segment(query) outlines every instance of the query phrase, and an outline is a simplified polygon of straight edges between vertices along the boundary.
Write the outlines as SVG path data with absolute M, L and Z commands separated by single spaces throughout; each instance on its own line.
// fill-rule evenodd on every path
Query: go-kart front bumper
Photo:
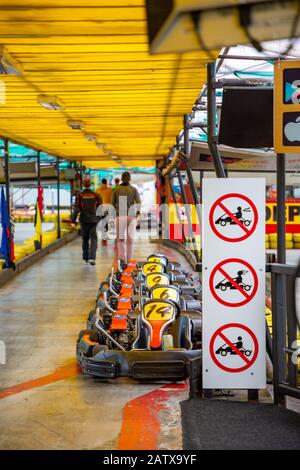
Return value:
M 160 351 L 138 350 L 125 351 L 119 350 L 113 350 L 101 351 L 93 356 L 91 354 L 92 349 L 90 344 L 83 336 L 79 341 L 77 347 L 77 359 L 83 373 L 100 378 L 114 379 L 120 377 L 129 377 L 135 380 L 172 381 L 180 381 L 189 378 L 190 382 L 191 395 L 194 396 L 201 385 L 202 365 L 202 357 L 201 350 L 182 350 Z

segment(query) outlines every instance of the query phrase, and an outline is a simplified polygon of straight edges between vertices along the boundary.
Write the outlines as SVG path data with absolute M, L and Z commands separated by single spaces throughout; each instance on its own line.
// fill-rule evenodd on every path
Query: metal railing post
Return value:
M 170 175 L 168 179 L 172 197 L 174 201 L 177 217 L 178 218 L 182 233 L 182 237 L 184 241 L 185 244 L 186 242 L 186 238 L 183 225 L 181 218 L 181 216 L 176 199 L 176 196 L 173 187 L 171 179 L 171 177 Z
M 285 215 L 285 154 L 279 153 L 277 156 L 276 164 L 277 168 L 277 262 L 282 264 L 286 264 L 286 258 L 285 235 L 286 228 Z
M 8 214 L 9 222 L 9 226 L 10 236 L 8 239 L 8 246 L 9 248 L 8 253 L 9 253 L 8 266 L 6 267 L 11 267 L 12 262 L 11 255 L 11 220 L 10 199 L 10 172 L 9 163 L 10 165 L 9 158 L 9 144 L 8 139 L 4 139 L 4 160 L 5 164 L 4 168 L 5 178 L 5 183 L 6 201 Z
M 207 122 L 208 140 L 208 144 L 214 164 L 216 176 L 221 178 L 225 178 L 226 176 L 223 163 L 217 147 L 217 139 L 216 116 L 216 96 L 215 87 L 216 71 L 214 62 L 209 62 L 207 65 Z
M 180 187 L 183 200 L 185 208 L 186 218 L 187 216 L 189 238 L 190 236 L 192 241 L 194 254 L 195 256 L 197 261 L 199 261 L 199 251 L 198 253 L 196 242 L 193 231 L 191 218 L 190 209 L 186 195 L 180 171 L 180 170 L 177 166 L 177 175 Z
M 61 238 L 61 234 L 60 215 L 60 171 L 59 166 L 60 160 L 58 156 L 57 158 L 57 237 L 58 239 Z
M 286 281 L 286 296 L 287 328 L 287 342 L 289 350 L 291 351 L 297 339 L 297 320 L 296 313 L 295 292 L 296 282 L 293 282 L 292 276 L 287 276 Z M 297 387 L 297 362 L 293 364 L 293 358 L 292 354 L 288 354 L 287 366 L 288 374 L 288 383 L 293 387 Z
M 285 362 L 284 351 L 286 344 L 285 338 L 286 334 L 286 329 L 285 325 L 286 319 L 284 314 L 285 312 L 285 296 L 283 295 L 284 275 L 272 273 L 271 278 L 272 312 L 272 323 L 273 345 L 273 376 L 274 402 L 277 404 L 284 404 L 284 396 L 279 389 L 279 384 L 285 380 Z

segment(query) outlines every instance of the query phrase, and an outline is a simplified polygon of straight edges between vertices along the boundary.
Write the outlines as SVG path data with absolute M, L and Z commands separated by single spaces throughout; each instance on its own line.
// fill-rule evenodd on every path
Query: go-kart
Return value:
M 232 225 L 237 225 L 237 222 L 229 216 L 225 217 L 220 217 L 220 218 L 216 220 L 215 224 L 219 224 L 222 226 L 226 226 L 227 224 Z M 238 219 L 241 224 L 247 227 L 248 226 L 251 224 L 251 220 L 243 219 L 245 218 L 241 218 L 239 219 Z
M 182 309 L 187 310 L 202 310 L 201 304 L 199 297 L 201 291 L 199 287 L 200 283 L 196 285 L 179 283 L 172 273 L 164 272 L 164 266 L 169 265 L 168 260 L 164 256 L 164 264 L 157 261 L 161 255 L 150 255 L 156 259 L 140 265 L 142 269 L 138 270 L 136 261 L 132 261 L 125 270 L 120 271 L 115 275 L 113 269 L 106 283 L 106 287 L 102 284 L 101 292 L 98 295 L 95 308 L 89 312 L 87 323 L 87 328 L 92 329 L 96 316 L 100 313 L 104 315 L 108 323 L 111 319 L 113 314 L 121 310 L 140 310 L 142 303 L 149 298 L 151 290 L 154 286 L 161 285 L 168 285 L 172 284 L 179 292 L 179 300 Z
M 162 285 L 154 285 L 148 288 L 149 298 L 143 295 L 137 307 L 121 309 L 120 303 L 115 311 L 103 310 L 97 306 L 90 327 L 80 333 L 77 346 L 77 358 L 82 371 L 87 374 L 102 378 L 112 378 L 127 376 L 137 380 L 183 380 L 189 377 L 190 381 L 190 392 L 193 397 L 201 381 L 201 312 L 194 309 L 188 309 L 190 301 L 197 302 L 197 306 L 202 307 L 198 299 L 184 299 L 178 286 L 166 283 Z M 145 279 L 153 279 L 153 275 L 166 274 L 162 272 L 148 274 L 142 273 Z M 196 306 L 195 302 L 192 307 Z
M 247 227 L 248 226 L 250 225 L 252 221 L 248 219 L 245 219 L 242 214 L 244 212 L 251 212 L 250 206 L 244 209 L 240 207 L 237 208 L 238 211 L 235 215 L 235 219 L 231 217 L 226 213 L 225 213 L 221 216 L 215 221 L 216 226 L 218 224 L 224 227 L 228 224 L 231 225 L 237 225 L 237 221 L 238 219 L 239 223 Z
M 225 291 L 228 289 L 233 290 L 237 289 L 237 287 L 229 281 L 228 281 L 224 279 L 218 283 L 215 287 L 216 289 L 220 289 L 221 291 Z M 250 290 L 252 286 L 248 284 L 242 283 L 238 283 L 238 284 L 242 290 L 248 291 Z
M 224 345 L 217 349 L 215 353 L 218 354 L 219 354 L 224 357 L 228 354 L 233 355 L 237 355 L 237 352 L 230 347 L 225 344 Z M 250 350 L 246 350 L 246 349 L 242 347 L 243 348 L 238 348 L 240 352 L 244 355 L 248 357 L 252 354 L 252 351 Z
M 161 282 L 161 278 L 165 278 L 164 283 L 171 283 L 175 285 L 179 285 L 183 294 L 198 296 L 201 294 L 201 285 L 199 281 L 198 275 L 194 275 L 178 269 L 178 263 L 169 263 L 168 259 L 163 255 L 157 254 L 149 256 L 145 263 L 138 263 L 134 260 L 129 263 L 125 269 L 122 269 L 120 265 L 116 274 L 113 269 L 107 280 L 101 283 L 98 292 L 97 300 L 103 296 L 104 292 L 107 292 L 107 297 L 113 296 L 117 297 L 122 293 L 126 294 L 126 290 L 132 295 L 136 294 L 141 295 L 146 293 L 148 287 L 145 282 L 147 276 L 152 275 L 153 283 L 150 287 Z M 169 279 L 165 280 L 168 275 Z

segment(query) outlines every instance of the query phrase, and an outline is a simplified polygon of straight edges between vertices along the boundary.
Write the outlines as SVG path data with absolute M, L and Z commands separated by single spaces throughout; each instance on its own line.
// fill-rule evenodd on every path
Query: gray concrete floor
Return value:
M 79 331 L 85 328 L 85 322 L 88 311 L 93 307 L 99 282 L 106 277 L 113 263 L 114 253 L 113 243 L 106 247 L 99 247 L 96 267 L 86 266 L 81 262 L 81 241 L 77 240 L 45 258 L 22 273 L 2 288 L 0 294 L 0 340 L 6 341 L 7 365 L 0 365 L 0 390 L 33 380 L 75 363 L 75 346 Z M 122 411 L 126 402 L 155 389 L 159 385 L 147 384 L 138 384 L 126 379 L 100 383 L 88 377 L 77 374 L 68 378 L 0 399 L 0 449 L 109 449 L 116 448 L 122 421 Z M 176 259 L 186 265 L 184 258 L 171 250 L 139 239 L 136 244 L 135 258 L 143 259 L 152 252 L 163 251 L 172 259 Z M 175 448 L 180 446 L 180 442 L 175 442 Z

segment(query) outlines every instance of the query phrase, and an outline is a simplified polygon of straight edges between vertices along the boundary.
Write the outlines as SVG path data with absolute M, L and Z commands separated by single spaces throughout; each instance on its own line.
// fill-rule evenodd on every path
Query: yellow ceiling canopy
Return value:
M 1 75 L 0 80 L 0 135 L 66 159 L 92 162 L 115 166 L 112 156 L 118 156 L 124 165 L 137 166 L 137 162 L 151 165 L 156 160 L 167 154 L 182 126 L 184 113 L 189 113 L 205 80 L 206 52 L 196 52 L 150 56 L 148 51 L 146 18 L 144 0 L 25 0 L 0 0 L 1 15 L 0 28 L 0 45 L 21 69 L 21 75 Z M 39 103 L 48 97 L 58 101 L 60 110 L 48 109 Z M 81 121 L 82 129 L 74 130 L 68 125 L 68 121 Z

